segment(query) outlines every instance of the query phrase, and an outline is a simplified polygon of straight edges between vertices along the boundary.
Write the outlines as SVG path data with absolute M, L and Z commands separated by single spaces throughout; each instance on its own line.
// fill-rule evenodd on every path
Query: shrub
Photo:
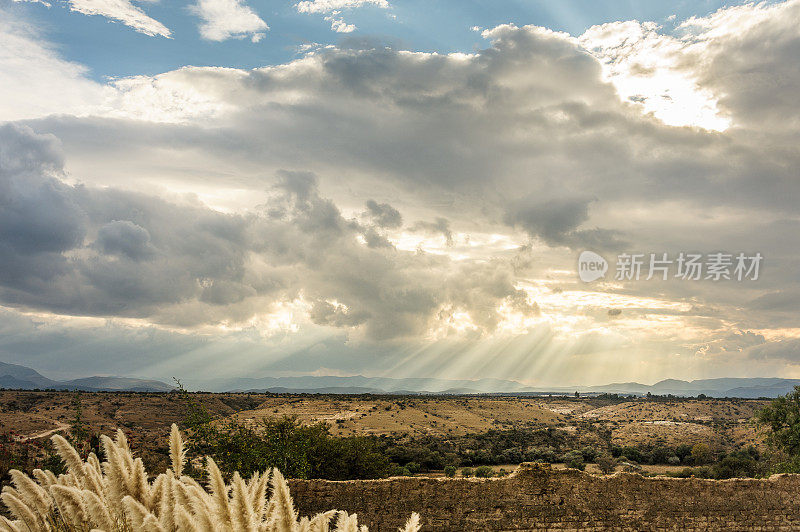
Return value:
M 2 492 L 2 500 L 15 520 L 0 516 L 0 531 L 69 531 L 99 529 L 109 532 L 122 532 L 146 530 L 173 530 L 177 532 L 204 530 L 224 531 L 259 530 L 274 532 L 327 531 L 332 520 L 336 517 L 336 531 L 360 532 L 356 516 L 345 512 L 332 510 L 299 521 L 284 476 L 276 469 L 263 473 L 256 473 L 246 482 L 238 473 L 234 473 L 230 485 L 226 483 L 213 458 L 207 458 L 206 470 L 210 492 L 190 477 L 183 475 L 185 451 L 177 426 L 173 425 L 170 441 L 171 468 L 150 482 L 141 459 L 133 457 L 124 434 L 118 430 L 116 441 L 103 435 L 102 444 L 107 461 L 101 465 L 96 455 L 91 452 L 84 463 L 76 450 L 62 436 L 51 437 L 58 453 L 67 465 L 69 473 L 57 477 L 50 471 L 35 470 L 36 482 L 17 469 L 10 472 L 15 487 L 6 486 Z M 405 527 L 405 532 L 417 532 L 420 527 L 418 515 L 414 512 Z
M 597 451 L 595 448 L 586 446 L 588 447 L 583 447 L 580 451 L 582 457 L 585 462 L 594 462 L 597 456 Z
M 409 470 L 411 474 L 416 474 L 420 472 L 421 468 L 420 464 L 415 462 L 408 462 L 405 467 Z
M 487 478 L 492 476 L 493 472 L 492 468 L 488 466 L 484 465 L 485 466 L 480 466 L 475 469 L 475 476 L 481 478 Z
M 638 448 L 629 446 L 621 449 L 621 457 L 625 458 L 629 461 L 638 463 L 642 463 L 643 459 L 642 454 Z
M 462 476 L 467 478 L 472 476 L 474 472 L 472 468 L 470 467 L 464 467 L 461 472 Z
M 750 454 L 745 451 L 740 451 L 731 453 L 724 457 L 717 463 L 713 467 L 713 476 L 717 479 L 725 479 L 741 477 L 754 477 L 759 471 L 759 464 Z
M 688 458 L 691 454 L 691 446 L 687 444 L 679 444 L 675 449 L 675 455 L 679 458 L 682 463 L 686 463 Z
M 692 459 L 695 464 L 699 465 L 708 463 L 712 457 L 710 449 L 705 443 L 697 443 L 692 447 L 691 454 Z
M 596 460 L 597 465 L 600 470 L 603 474 L 609 474 L 613 473 L 616 467 L 617 463 L 616 459 L 615 459 L 609 455 L 600 455 Z
M 408 468 L 400 466 L 397 466 L 394 470 L 392 474 L 394 475 L 392 476 L 412 476 L 412 474 L 408 469 Z
M 455 477 L 456 473 L 456 467 L 451 465 L 444 467 L 444 472 L 445 476 L 450 477 L 450 478 Z
M 580 470 L 585 470 L 585 463 L 583 459 L 583 456 L 580 451 L 571 451 L 564 455 L 564 462 L 567 467 Z
M 671 450 L 663 446 L 655 447 L 651 453 L 650 459 L 651 463 L 656 464 L 663 464 L 667 463 L 672 454 Z

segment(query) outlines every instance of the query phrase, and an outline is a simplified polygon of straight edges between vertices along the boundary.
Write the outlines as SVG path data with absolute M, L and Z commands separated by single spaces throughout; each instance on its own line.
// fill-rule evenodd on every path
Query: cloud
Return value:
M 438 233 L 444 237 L 446 246 L 452 246 L 454 242 L 449 220 L 445 218 L 439 217 L 434 222 L 418 221 L 409 229 L 412 231 L 420 231 L 432 233 Z
M 69 0 L 71 10 L 87 15 L 99 15 L 122 23 L 138 32 L 151 36 L 162 36 L 171 39 L 171 31 L 160 22 L 150 17 L 139 7 L 133 4 L 128 0 Z
M 355 25 L 346 23 L 343 18 L 339 16 L 341 12 L 339 11 L 332 11 L 330 14 L 324 17 L 324 20 L 331 22 L 331 27 L 332 31 L 339 33 L 351 33 L 357 29 Z
M 497 266 L 481 274 L 472 269 L 451 271 L 448 259 L 398 251 L 393 246 L 364 246 L 357 239 L 371 230 L 345 217 L 332 201 L 320 195 L 316 175 L 301 171 L 281 171 L 270 199 L 258 215 L 225 215 L 193 202 L 171 202 L 149 195 L 109 188 L 65 184 L 61 180 L 63 160 L 55 137 L 38 135 L 25 126 L 7 125 L 0 127 L 0 250 L 0 302 L 6 305 L 76 316 L 110 316 L 139 319 L 171 327 L 194 327 L 247 322 L 259 314 L 258 309 L 300 299 L 309 305 L 308 316 L 312 323 L 332 327 L 362 328 L 366 337 L 376 339 L 428 334 L 440 306 L 474 315 L 478 326 L 489 332 L 499 320 L 490 309 L 519 293 L 507 276 L 498 285 Z M 400 215 L 387 205 L 374 204 L 378 224 L 395 226 Z M 460 288 L 467 280 L 471 278 L 469 296 Z
M 114 220 L 99 228 L 95 244 L 98 250 L 107 255 L 121 254 L 136 262 L 150 256 L 153 251 L 150 242 L 150 234 L 146 229 L 130 221 L 120 221 Z
M 269 27 L 243 0 L 198 0 L 197 4 L 191 7 L 193 12 L 202 19 L 199 29 L 201 36 L 205 39 L 213 41 L 222 41 L 233 38 L 237 39 L 250 38 L 252 42 L 259 42 L 264 36 Z
M 334 11 L 341 11 L 345 9 L 351 9 L 371 6 L 383 9 L 389 9 L 390 5 L 387 0 L 309 0 L 296 3 L 296 9 L 302 13 L 330 13 Z
M 139 321 L 161 330 L 210 331 L 291 330 L 292 341 L 335 338 L 273 367 L 289 370 L 324 368 L 325 353 L 336 351 L 339 369 L 356 367 L 371 345 L 390 358 L 419 357 L 417 371 L 442 369 L 448 359 L 476 372 L 487 363 L 496 371 L 605 376 L 589 370 L 586 362 L 620 368 L 620 356 L 645 377 L 677 371 L 746 372 L 748 351 L 796 335 L 799 250 L 796 107 L 789 96 L 797 72 L 797 2 L 731 8 L 692 22 L 684 39 L 646 23 L 631 22 L 594 29 L 580 38 L 538 27 L 502 25 L 483 32 L 490 44 L 471 53 L 438 54 L 406 51 L 367 40 L 317 49 L 289 63 L 253 69 L 187 67 L 153 76 L 128 77 L 104 88 L 114 94 L 88 116 L 51 116 L 28 121 L 3 134 L 11 150 L 3 163 L 3 191 L 15 202 L 3 203 L 3 244 L 0 302 L 21 311 Z M 613 252 L 761 252 L 765 257 L 763 276 L 755 283 L 683 282 L 679 280 L 579 285 L 574 270 L 579 249 Z M 684 98 L 693 118 L 705 104 L 726 127 L 708 128 L 676 112 Z M 631 100 L 621 79 L 661 80 L 640 85 L 641 104 Z M 768 373 L 787 361 L 764 356 L 757 367 Z M 672 100 L 659 98 L 668 84 Z
M 338 33 L 351 33 L 357 29 L 355 25 L 346 23 L 341 15 L 342 11 L 347 10 L 351 10 L 368 6 L 383 9 L 390 9 L 390 5 L 387 0 L 305 0 L 294 5 L 298 12 L 312 14 L 325 14 L 324 20 L 331 22 L 331 30 Z
M 363 214 L 368 217 L 378 226 L 384 228 L 399 228 L 402 224 L 402 216 L 399 211 L 387 203 L 379 203 L 371 199 L 366 202 L 367 211 Z
M 52 7 L 52 4 L 44 0 L 12 0 L 15 2 L 39 3 L 47 7 Z
M 63 60 L 53 47 L 49 45 L 33 27 L 17 19 L 7 12 L 0 11 L 0 76 L 4 81 L 0 86 L 0 120 L 16 120 L 39 117 L 54 113 L 81 115 L 93 110 L 103 101 L 106 91 L 104 87 L 86 78 L 87 69 L 82 65 Z

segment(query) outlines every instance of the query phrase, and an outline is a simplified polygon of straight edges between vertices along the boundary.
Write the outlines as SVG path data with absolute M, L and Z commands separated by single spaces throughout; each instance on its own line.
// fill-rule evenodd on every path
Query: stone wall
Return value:
M 768 479 L 736 479 L 721 481 L 696 479 L 650 478 L 624 473 L 601 477 L 574 470 L 554 470 L 545 464 L 523 464 L 509 477 L 498 479 L 397 478 L 386 480 L 337 482 L 317 480 L 290 480 L 291 491 L 302 516 L 334 508 L 358 514 L 360 523 L 368 525 L 371 532 L 397 530 L 413 510 L 420 513 L 424 531 L 510 530 L 800 530 L 800 475 L 776 475 Z

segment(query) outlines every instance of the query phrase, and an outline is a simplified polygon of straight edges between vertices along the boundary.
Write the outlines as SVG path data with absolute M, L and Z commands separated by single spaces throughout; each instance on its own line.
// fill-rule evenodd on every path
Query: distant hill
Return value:
M 527 386 L 515 381 L 496 379 L 454 380 L 431 378 L 402 378 L 368 377 L 358 375 L 349 377 L 329 376 L 314 376 L 243 378 L 209 381 L 193 384 L 193 388 L 211 391 L 248 391 L 253 392 L 351 394 L 367 393 L 378 394 L 511 394 L 518 395 L 571 394 L 577 391 L 583 394 L 596 395 L 605 393 L 613 394 L 643 396 L 649 393 L 657 395 L 694 396 L 703 394 L 709 397 L 740 397 L 744 398 L 775 397 L 785 394 L 800 384 L 800 379 L 762 378 L 732 378 L 702 379 L 691 381 L 668 379 L 649 385 L 636 382 L 614 383 L 600 386 L 550 387 Z
M 0 386 L 7 388 L 48 388 L 58 383 L 43 376 L 33 369 L 19 365 L 0 362 Z
M 97 391 L 127 391 L 158 392 L 171 391 L 173 387 L 161 381 L 112 376 L 108 377 L 95 376 L 65 381 L 58 381 L 47 378 L 31 368 L 19 365 L 0 362 L 0 388 L 13 389 L 45 389 L 68 390 Z
M 192 387 L 212 391 L 265 391 L 280 388 L 295 390 L 306 390 L 368 388 L 377 393 L 453 393 L 446 390 L 461 389 L 469 389 L 473 393 L 485 393 L 526 391 L 531 389 L 515 381 L 496 379 L 462 380 L 453 380 L 433 378 L 407 378 L 367 377 L 359 375 L 346 377 L 334 376 L 307 376 L 221 379 L 195 383 Z
M 719 378 L 688 381 L 671 379 L 663 380 L 650 386 L 634 383 L 614 384 L 588 388 L 584 391 L 591 392 L 643 395 L 649 392 L 656 395 L 695 396 L 702 394 L 711 397 L 739 397 L 743 398 L 776 397 L 792 391 L 794 387 L 800 385 L 800 379 L 764 378 Z
M 189 383 L 191 389 L 216 392 L 254 392 L 332 394 L 392 394 L 403 395 L 426 394 L 458 395 L 483 394 L 521 395 L 572 394 L 577 391 L 584 395 L 613 394 L 643 396 L 649 393 L 656 395 L 727 397 L 753 398 L 782 396 L 800 385 L 800 379 L 766 378 L 724 378 L 691 380 L 666 379 L 650 385 L 633 382 L 614 383 L 597 386 L 528 386 L 513 380 L 489 379 L 466 380 L 462 379 L 369 377 L 358 375 L 354 376 L 305 376 L 219 379 Z M 118 376 L 94 376 L 65 381 L 52 380 L 25 366 L 0 362 L 0 387 L 10 389 L 51 389 L 64 390 L 161 392 L 173 390 L 174 387 L 161 381 Z

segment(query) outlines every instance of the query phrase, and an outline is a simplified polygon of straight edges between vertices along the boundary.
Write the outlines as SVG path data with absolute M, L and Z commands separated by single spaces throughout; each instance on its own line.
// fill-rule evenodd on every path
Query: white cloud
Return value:
M 139 32 L 151 36 L 162 36 L 170 39 L 171 32 L 168 28 L 158 21 L 150 17 L 139 7 L 132 4 L 130 0 L 69 0 L 71 10 L 87 15 L 100 15 L 121 22 Z
M 605 76 L 616 88 L 622 97 L 641 104 L 646 112 L 651 112 L 665 123 L 671 125 L 693 125 L 715 130 L 725 130 L 730 124 L 730 119 L 720 114 L 714 94 L 709 90 L 698 86 L 695 72 L 682 67 L 691 51 L 691 43 L 676 37 L 659 33 L 660 27 L 652 22 L 625 21 L 608 23 L 590 28 L 580 38 L 581 44 L 594 53 L 603 64 Z
M 330 13 L 334 11 L 341 11 L 347 9 L 359 8 L 369 6 L 385 9 L 389 9 L 391 7 L 387 0 L 305 0 L 296 4 L 296 9 L 302 13 Z
M 318 14 L 327 14 L 323 19 L 331 23 L 331 30 L 338 33 L 351 33 L 357 29 L 355 25 L 347 23 L 341 15 L 343 10 L 350 10 L 367 6 L 376 7 L 382 9 L 388 9 L 391 7 L 387 0 L 304 0 L 295 5 L 297 11 L 301 13 Z
M 47 7 L 52 7 L 51 3 L 48 2 L 44 0 L 12 0 L 17 3 L 22 2 L 35 3 L 39 3 L 46 6 Z
M 334 11 L 329 15 L 324 17 L 325 20 L 331 22 L 331 29 L 338 33 L 350 33 L 357 29 L 355 25 L 346 23 L 340 15 L 340 11 Z
M 192 8 L 195 14 L 203 20 L 199 27 L 200 33 L 203 38 L 214 41 L 221 41 L 233 38 L 240 39 L 248 37 L 254 42 L 260 41 L 269 27 L 254 11 L 241 0 L 200 0 Z
M 794 64 L 800 49 L 796 26 L 800 13 L 800 1 L 791 0 L 784 2 L 766 2 L 723 8 L 705 17 L 693 17 L 681 23 L 670 33 L 662 33 L 663 28 L 654 22 L 623 21 L 591 27 L 578 40 L 603 63 L 605 76 L 616 88 L 622 97 L 639 103 L 648 112 L 670 125 L 691 125 L 721 131 L 733 125 L 740 127 L 768 120 L 776 128 L 797 127 L 799 122 L 792 104 L 800 77 Z
M 55 50 L 30 26 L 13 18 L 9 14 L 0 12 L 0 77 L 3 81 L 0 85 L 0 121 L 15 120 L 34 118 L 54 113 L 81 115 L 94 110 L 107 94 L 107 88 L 85 78 L 86 70 L 84 66 L 61 59 Z

